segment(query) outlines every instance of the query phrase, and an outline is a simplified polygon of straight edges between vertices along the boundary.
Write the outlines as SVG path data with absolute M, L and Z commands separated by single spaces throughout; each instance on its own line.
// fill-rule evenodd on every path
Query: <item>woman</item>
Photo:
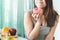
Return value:
M 52 0 L 35 0 L 35 8 L 32 10 L 25 13 L 24 18 L 24 26 L 27 38 L 30 40 L 54 40 L 54 33 L 57 26 L 59 16 L 56 11 L 55 11 L 53 7 Z M 38 12 L 33 11 L 35 10 L 38 10 Z

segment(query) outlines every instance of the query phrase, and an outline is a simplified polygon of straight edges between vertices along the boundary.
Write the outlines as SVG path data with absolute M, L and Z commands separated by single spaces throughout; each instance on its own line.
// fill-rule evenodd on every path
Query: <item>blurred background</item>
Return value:
M 24 14 L 27 10 L 31 10 L 34 6 L 34 0 L 0 0 L 0 28 L 1 30 L 4 26 L 8 26 L 10 28 L 16 28 L 17 32 L 17 36 L 18 35 L 22 37 L 25 37 L 24 25 L 23 22 L 24 18 Z M 60 0 L 53 0 L 54 8 L 58 13 L 60 16 L 59 12 L 60 14 L 60 7 L 59 3 L 60 5 Z M 60 36 L 58 36 L 60 31 L 59 32 L 60 28 L 59 30 L 60 27 L 59 26 L 60 22 L 59 21 L 58 27 L 56 29 L 55 35 L 57 40 L 60 40 L 59 38 Z
M 10 28 L 16 28 L 17 32 L 18 35 L 22 37 L 25 37 L 24 26 L 23 22 L 24 18 L 24 15 L 25 11 L 33 8 L 33 1 L 31 0 L 0 0 L 0 29 L 1 29 L 5 26 L 9 27 Z

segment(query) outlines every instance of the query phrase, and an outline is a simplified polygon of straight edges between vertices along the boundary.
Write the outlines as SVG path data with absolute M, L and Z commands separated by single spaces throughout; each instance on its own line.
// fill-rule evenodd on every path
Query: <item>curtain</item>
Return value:
M 12 28 L 12 27 L 17 29 L 16 25 L 17 27 L 17 9 L 18 5 L 17 4 L 17 0 L 3 0 L 2 13 L 2 27 L 7 26 L 11 28 Z
M 25 11 L 26 11 L 33 8 L 33 1 L 31 0 L 0 0 L 0 29 L 1 29 L 5 26 L 9 27 L 10 28 L 15 28 L 17 31 L 17 35 L 23 37 L 25 37 L 24 25 L 23 21 L 24 19 L 24 15 Z
M 0 30 L 1 28 L 1 20 L 2 8 L 2 0 L 0 0 Z

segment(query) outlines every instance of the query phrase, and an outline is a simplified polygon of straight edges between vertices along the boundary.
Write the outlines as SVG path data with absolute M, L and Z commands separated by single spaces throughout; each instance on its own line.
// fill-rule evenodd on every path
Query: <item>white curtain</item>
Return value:
M 11 28 L 11 27 L 18 28 L 15 26 L 17 26 L 16 22 L 17 24 L 17 10 L 18 4 L 18 0 L 3 0 L 3 6 L 2 11 L 3 9 L 2 13 L 3 11 L 2 16 L 2 27 L 7 26 Z

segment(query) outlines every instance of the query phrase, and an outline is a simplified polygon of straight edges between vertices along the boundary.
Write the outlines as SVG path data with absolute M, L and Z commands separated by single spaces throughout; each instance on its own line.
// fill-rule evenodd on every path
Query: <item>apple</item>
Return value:
M 10 30 L 9 28 L 9 32 L 11 36 L 15 36 L 16 34 L 16 29 L 15 28 L 11 28 Z

